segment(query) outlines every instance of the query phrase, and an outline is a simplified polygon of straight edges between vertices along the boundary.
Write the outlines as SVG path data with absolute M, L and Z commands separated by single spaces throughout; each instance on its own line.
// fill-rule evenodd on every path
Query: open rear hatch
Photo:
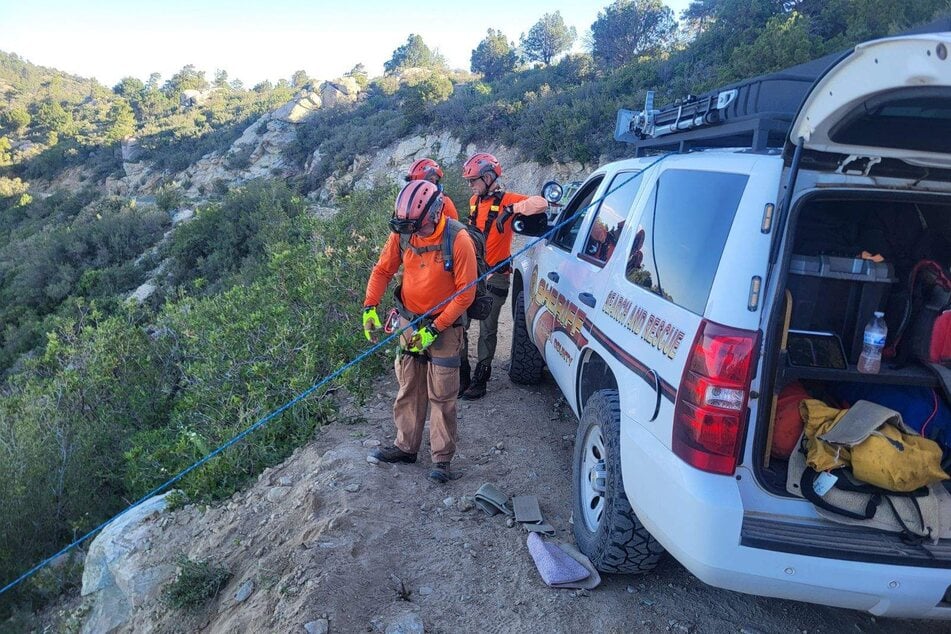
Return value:
M 951 180 L 951 32 L 941 32 L 884 39 L 861 44 L 819 78 L 802 105 L 790 129 L 787 156 L 799 142 L 808 154 L 804 167 L 834 169 L 847 173 L 857 171 L 866 175 L 908 175 L 908 165 L 923 169 L 929 180 Z
M 774 495 L 800 497 L 792 457 L 800 448 L 802 398 L 816 399 L 836 408 L 849 408 L 861 399 L 901 411 L 916 432 L 939 440 L 946 470 L 951 454 L 951 399 L 944 397 L 935 374 L 914 360 L 886 359 L 879 374 L 864 374 L 857 369 L 865 325 L 876 311 L 884 311 L 892 335 L 897 331 L 904 307 L 911 305 L 910 276 L 918 261 L 937 260 L 945 271 L 951 261 L 951 199 L 946 184 L 951 178 L 951 33 L 944 32 L 885 39 L 860 45 L 819 76 L 794 118 L 784 152 L 791 167 L 784 208 L 788 217 L 788 238 L 776 242 L 789 252 L 773 256 L 783 280 L 776 286 L 777 302 L 767 329 L 765 376 L 769 377 L 773 402 L 762 411 L 754 445 L 758 480 Z M 909 535 L 858 522 L 849 527 L 825 513 L 825 521 L 812 522 L 802 508 L 770 506 L 775 498 L 766 498 L 763 513 L 753 507 L 744 520 L 743 543 L 756 547 L 871 562 L 944 567 L 951 565 L 951 541 L 942 530 L 938 542 L 929 539 L 904 546 Z M 806 194 L 797 198 L 796 169 L 810 171 Z M 853 179 L 852 174 L 911 180 L 870 183 Z M 906 406 L 920 404 L 923 414 L 911 413 Z M 935 484 L 950 493 L 950 485 Z M 944 432 L 935 433 L 942 420 Z

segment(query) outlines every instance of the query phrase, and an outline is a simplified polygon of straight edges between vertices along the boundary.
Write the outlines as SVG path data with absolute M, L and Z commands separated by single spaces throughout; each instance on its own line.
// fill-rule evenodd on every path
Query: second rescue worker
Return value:
M 533 215 L 546 212 L 548 202 L 540 196 L 530 196 L 504 191 L 499 180 L 502 174 L 502 168 L 496 157 L 487 153 L 477 153 L 468 159 L 463 166 L 462 175 L 471 189 L 469 221 L 486 236 L 485 261 L 490 268 L 510 258 L 514 233 L 511 220 L 516 215 Z M 494 299 L 490 316 L 480 322 L 478 345 L 478 361 L 470 381 L 468 375 L 468 338 L 464 339 L 461 384 L 464 389 L 460 398 L 472 400 L 484 397 L 491 372 L 491 364 L 496 350 L 499 315 L 507 297 L 510 284 L 511 266 L 507 263 L 487 278 L 487 286 Z
M 404 179 L 407 183 L 416 180 L 426 180 L 436 185 L 443 198 L 443 207 L 442 216 L 455 220 L 459 219 L 457 210 L 455 204 L 443 190 L 441 183 L 444 173 L 438 163 L 431 159 L 427 158 L 423 158 L 415 161 L 410 167 Z

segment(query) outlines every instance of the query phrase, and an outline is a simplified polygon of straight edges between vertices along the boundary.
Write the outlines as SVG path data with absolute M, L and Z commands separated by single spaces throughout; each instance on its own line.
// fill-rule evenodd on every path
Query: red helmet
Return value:
M 468 159 L 463 166 L 462 175 L 464 179 L 469 180 L 479 178 L 489 172 L 494 172 L 496 179 L 502 175 L 502 168 L 498 160 L 493 155 L 486 153 L 477 153 Z
M 405 178 L 406 181 L 419 180 L 431 180 L 431 177 L 435 176 L 437 182 L 442 178 L 444 174 L 440 166 L 434 160 L 426 158 L 416 160 L 410 167 L 408 173 Z
M 438 218 L 443 206 L 443 196 L 436 185 L 426 180 L 413 180 L 406 184 L 396 198 L 394 214 L 390 221 L 391 229 L 397 233 L 409 234 L 418 232 L 423 225 L 427 217 L 434 223 Z

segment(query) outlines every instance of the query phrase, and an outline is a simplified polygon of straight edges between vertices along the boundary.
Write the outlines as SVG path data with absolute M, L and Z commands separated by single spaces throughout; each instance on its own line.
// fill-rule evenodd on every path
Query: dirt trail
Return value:
M 392 375 L 380 381 L 380 393 L 359 410 L 360 422 L 333 424 L 321 429 L 314 441 L 224 504 L 204 511 L 190 507 L 154 519 L 154 538 L 142 555 L 159 563 L 183 552 L 194 558 L 210 558 L 227 566 L 233 575 L 226 589 L 201 612 L 183 616 L 156 602 L 138 608 L 127 632 L 305 632 L 303 625 L 325 617 L 330 632 L 413 631 L 421 622 L 427 632 L 904 632 L 913 627 L 920 633 L 941 631 L 940 624 L 878 620 L 862 613 L 740 594 L 706 586 L 668 556 L 654 573 L 639 577 L 607 576 L 593 592 L 545 588 L 526 549 L 526 533 L 476 509 L 460 510 L 460 497 L 472 495 L 483 482 L 492 482 L 509 494 L 535 494 L 545 518 L 558 529 L 557 538 L 572 541 L 569 522 L 570 462 L 576 422 L 550 379 L 535 389 L 510 384 L 506 372 L 510 346 L 510 318 L 505 315 L 488 397 L 460 405 L 460 446 L 454 465 L 464 477 L 441 487 L 426 480 L 430 460 L 425 444 L 416 465 L 373 465 L 365 460 L 375 442 L 392 440 L 390 408 L 396 385 Z M 234 594 L 249 581 L 254 587 L 247 599 L 238 602 Z

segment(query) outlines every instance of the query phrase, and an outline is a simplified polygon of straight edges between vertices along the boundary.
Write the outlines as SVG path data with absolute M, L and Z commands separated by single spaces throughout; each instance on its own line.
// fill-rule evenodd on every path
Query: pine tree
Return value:
M 527 36 L 523 35 L 520 42 L 526 58 L 535 61 L 540 61 L 548 65 L 554 57 L 570 49 L 577 36 L 575 27 L 567 27 L 559 11 L 545 15 L 530 29 Z

